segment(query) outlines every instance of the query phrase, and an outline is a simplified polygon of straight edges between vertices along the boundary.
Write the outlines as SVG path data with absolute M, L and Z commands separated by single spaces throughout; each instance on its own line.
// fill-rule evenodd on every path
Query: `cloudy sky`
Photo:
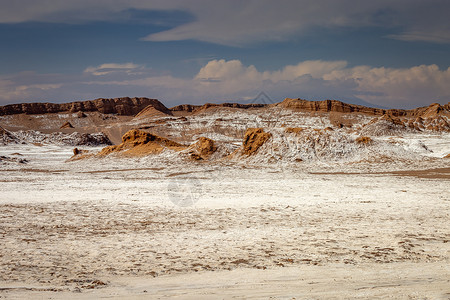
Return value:
M 195 0 L 0 0 L 0 105 L 12 103 L 45 101 L 60 102 L 127 96 L 143 96 L 159 99 L 169 107 L 182 103 L 226 102 L 250 102 L 263 91 L 275 101 L 280 101 L 287 97 L 313 100 L 336 99 L 348 102 L 394 108 L 409 108 L 450 101 L 450 1 L 444 0 L 247 0 L 209 1 Z

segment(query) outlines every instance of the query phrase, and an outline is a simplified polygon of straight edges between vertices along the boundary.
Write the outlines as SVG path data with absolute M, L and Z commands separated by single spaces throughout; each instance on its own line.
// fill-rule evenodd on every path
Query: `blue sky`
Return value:
M 182 103 L 196 103 L 232 101 L 237 102 L 252 101 L 262 90 L 275 101 L 281 101 L 286 97 L 314 100 L 337 99 L 352 103 L 399 108 L 409 108 L 450 101 L 450 22 L 447 15 L 450 10 L 450 2 L 441 0 L 393 0 L 361 1 L 357 0 L 275 1 L 204 1 L 80 0 L 76 1 L 54 0 L 2 0 L 0 4 L 0 105 L 12 103 L 41 101 L 62 102 L 92 99 L 102 97 L 143 96 L 159 99 L 169 107 Z

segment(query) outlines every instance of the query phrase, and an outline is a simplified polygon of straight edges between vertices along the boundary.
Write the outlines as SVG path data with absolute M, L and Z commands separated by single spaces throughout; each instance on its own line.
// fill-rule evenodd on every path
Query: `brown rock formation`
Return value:
M 198 141 L 196 143 L 189 147 L 191 151 L 190 152 L 190 157 L 194 160 L 204 160 L 208 159 L 211 155 L 217 151 L 217 148 L 214 141 L 211 139 L 204 137 L 200 137 Z
M 311 101 L 300 99 L 301 98 L 296 99 L 286 98 L 283 102 L 277 103 L 276 106 L 300 111 L 319 112 L 329 112 L 352 113 L 360 113 L 372 115 L 390 115 L 396 117 L 420 117 L 424 118 L 429 117 L 434 117 L 441 115 L 450 116 L 450 101 L 448 104 L 442 105 L 435 103 L 426 107 L 422 107 L 410 110 L 394 109 L 385 109 L 373 108 L 359 105 L 349 104 L 336 100 Z
M 359 144 L 363 144 L 367 145 L 372 143 L 373 142 L 372 138 L 371 138 L 367 136 L 360 136 L 354 141 Z
M 404 123 L 398 118 L 394 116 L 390 115 L 384 115 L 379 118 L 380 119 L 374 120 L 371 122 L 383 120 L 393 124 L 395 125 L 404 126 Z
M 54 103 L 31 103 L 13 104 L 4 106 L 0 106 L 0 115 L 24 114 L 39 114 L 65 112 L 74 112 L 85 111 L 83 112 L 98 111 L 105 114 L 129 115 L 134 116 L 147 106 L 152 105 L 156 109 L 161 111 L 170 112 L 162 103 L 155 99 L 143 98 L 134 98 L 124 97 L 126 98 L 104 99 L 102 98 L 94 100 L 65 103 L 58 104 Z
M 388 115 L 384 115 L 373 119 L 368 123 L 364 125 L 360 132 L 363 135 L 373 136 L 394 135 L 403 133 L 410 130 L 399 118 Z
M 168 109 L 164 107 L 165 108 L 158 107 L 160 108 L 153 106 L 155 105 L 149 105 L 146 107 L 138 113 L 135 117 L 136 118 L 140 118 L 140 119 L 148 117 L 162 116 L 161 117 L 167 116 L 171 116 L 173 115 L 171 111 Z
M 125 155 L 130 156 L 144 156 L 150 154 L 156 154 L 161 152 L 166 148 L 178 151 L 183 150 L 187 147 L 183 145 L 162 137 L 149 133 L 135 129 L 132 129 L 125 134 L 122 138 L 122 143 L 118 145 L 114 146 L 110 146 L 106 147 L 100 151 L 99 156 L 104 156 L 113 153 L 117 153 L 121 152 Z
M 173 112 L 192 112 L 200 108 L 202 106 L 198 105 L 182 104 L 184 105 L 179 105 L 171 108 L 169 109 Z
M 382 115 L 387 113 L 387 110 L 362 106 L 358 105 L 349 104 L 339 101 L 335 100 L 313 101 L 304 100 L 300 98 L 296 99 L 287 98 L 282 102 L 275 105 L 279 107 L 302 111 L 319 112 L 331 112 L 352 113 L 354 112 L 370 114 L 371 115 Z M 394 114 L 396 110 L 388 110 Z
M 257 151 L 272 135 L 269 133 L 264 132 L 262 128 L 248 128 L 244 136 L 243 147 L 243 153 L 247 155 L 251 155 L 257 152 Z
M 294 127 L 287 127 L 286 129 L 285 127 L 285 132 L 290 133 L 298 134 L 302 132 L 303 132 L 304 129 L 302 128 L 296 127 L 292 128 Z
M 396 134 L 406 130 L 421 131 L 426 130 L 440 132 L 450 132 L 450 125 L 445 117 L 446 111 L 442 106 L 431 105 L 428 109 L 415 109 L 412 116 L 400 118 L 387 114 L 373 120 L 366 124 L 362 130 L 362 133 L 372 135 L 385 135 Z M 421 116 L 414 117 L 414 114 L 420 114 Z
M 63 129 L 74 128 L 72 124 L 71 123 L 67 121 L 68 122 L 66 122 L 62 125 L 61 125 L 60 129 Z
M 425 107 L 422 107 L 407 111 L 408 113 L 404 116 L 410 117 L 433 118 L 437 116 L 445 116 L 450 117 L 450 101 L 449 103 L 442 105 L 435 103 Z
M 238 108 L 240 109 L 259 108 L 260 108 L 268 106 L 265 104 L 250 104 L 228 103 L 216 104 L 214 103 L 207 103 L 203 105 L 192 105 L 188 104 L 180 105 L 170 108 L 171 112 L 188 112 L 188 113 L 192 112 L 196 112 L 203 111 L 209 108 L 214 107 Z
M 0 144 L 6 145 L 10 143 L 16 143 L 18 142 L 16 137 L 11 133 L 0 126 Z
M 84 112 L 97 111 L 106 114 L 131 115 L 136 115 L 142 111 L 142 116 L 147 113 L 160 112 L 171 116 L 173 112 L 188 113 L 193 113 L 203 111 L 209 108 L 237 108 L 241 109 L 258 108 L 262 108 L 270 106 L 265 104 L 250 104 L 228 103 L 217 104 L 213 103 L 207 103 L 203 105 L 179 105 L 169 109 L 156 99 L 142 98 L 133 98 L 126 97 L 122 98 L 107 99 L 101 98 L 94 100 L 65 103 L 31 103 L 13 104 L 4 106 L 0 106 L 0 116 L 4 115 L 21 114 L 39 114 L 65 112 L 79 112 L 78 117 L 84 117 Z M 275 105 L 278 107 L 302 111 L 317 112 L 360 113 L 372 115 L 384 115 L 388 114 L 397 117 L 412 117 L 433 118 L 437 116 L 445 116 L 450 117 L 450 102 L 446 104 L 442 105 L 435 103 L 428 106 L 410 110 L 394 109 L 384 109 L 367 107 L 359 105 L 348 104 L 337 100 L 311 101 L 300 99 L 295 99 L 287 98 L 283 101 Z
M 10 133 L 6 130 L 0 126 L 0 135 L 9 135 Z
M 77 155 L 89 153 L 89 150 L 80 149 L 76 148 L 74 148 L 73 151 L 73 155 L 75 156 Z

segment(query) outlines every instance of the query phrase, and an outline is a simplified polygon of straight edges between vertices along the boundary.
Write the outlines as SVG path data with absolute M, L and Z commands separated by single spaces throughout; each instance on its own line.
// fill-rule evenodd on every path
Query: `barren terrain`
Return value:
M 141 134 L 134 140 L 124 140 L 119 152 L 98 156 L 104 146 L 81 145 L 73 136 L 50 136 L 43 132 L 11 130 L 21 122 L 12 115 L 0 117 L 0 125 L 10 130 L 11 136 L 4 135 L 5 146 L 0 146 L 0 298 L 165 298 L 170 297 L 198 299 L 223 298 L 363 298 L 448 299 L 450 295 L 450 188 L 449 173 L 450 135 L 446 130 L 417 129 L 366 114 L 335 115 L 271 108 L 213 108 L 194 113 L 172 111 L 172 117 L 158 114 L 140 118 L 86 112 L 87 117 L 79 120 L 75 113 L 50 115 L 48 120 L 68 119 L 75 128 L 66 130 L 68 135 L 80 128 L 79 132 L 118 132 L 128 128 L 139 128 L 152 135 Z M 179 143 L 176 149 L 159 145 L 158 153 L 144 155 L 135 149 L 154 149 L 154 143 L 167 142 L 167 138 Z M 52 122 L 46 123 L 48 132 L 57 131 Z M 81 152 L 73 157 L 75 144 Z M 199 137 L 213 140 L 196 143 Z M 362 129 L 366 137 L 358 142 Z

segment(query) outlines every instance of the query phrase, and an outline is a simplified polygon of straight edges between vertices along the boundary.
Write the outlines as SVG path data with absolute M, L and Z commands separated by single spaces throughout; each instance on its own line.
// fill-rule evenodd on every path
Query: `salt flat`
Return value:
M 206 298 L 216 297 L 267 298 L 386 298 L 448 298 L 450 294 L 449 241 L 450 185 L 447 177 L 424 178 L 391 172 L 397 170 L 443 169 L 449 165 L 442 159 L 417 161 L 412 166 L 404 163 L 381 164 L 349 163 L 279 164 L 271 165 L 184 163 L 167 154 L 159 157 L 90 159 L 72 162 L 65 162 L 71 155 L 71 147 L 11 145 L 1 148 L 1 156 L 16 152 L 29 159 L 28 164 L 4 164 L 0 170 L 1 193 L 0 206 L 1 223 L 0 296 L 10 298 L 115 298 Z M 441 139 L 431 140 L 428 147 L 444 149 Z

